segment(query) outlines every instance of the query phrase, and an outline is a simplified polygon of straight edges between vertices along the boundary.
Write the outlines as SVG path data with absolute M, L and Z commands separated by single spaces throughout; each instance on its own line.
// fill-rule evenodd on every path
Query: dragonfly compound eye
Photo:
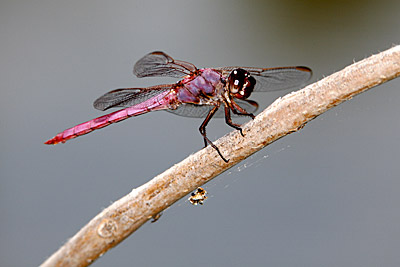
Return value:
M 251 94 L 254 88 L 256 81 L 246 70 L 238 68 L 239 69 L 234 69 L 231 73 L 228 79 L 229 83 L 229 90 L 231 94 L 235 97 L 240 99 L 244 99 L 248 98 Z

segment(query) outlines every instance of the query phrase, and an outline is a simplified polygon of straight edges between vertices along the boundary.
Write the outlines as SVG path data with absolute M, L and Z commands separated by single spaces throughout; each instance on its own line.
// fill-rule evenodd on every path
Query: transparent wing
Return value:
M 256 92 L 264 92 L 275 91 L 298 87 L 305 84 L 312 76 L 312 71 L 307 67 L 300 66 L 292 67 L 265 68 L 245 67 L 233 67 L 229 67 L 215 68 L 215 70 L 220 71 L 223 75 L 227 77 L 231 71 L 237 68 L 241 68 L 246 70 L 250 72 L 252 76 L 256 79 L 256 84 L 254 90 Z
M 137 62 L 134 66 L 133 72 L 138 78 L 145 77 L 165 76 L 179 78 L 192 73 L 198 69 L 192 64 L 184 61 L 176 60 L 164 53 L 159 51 L 155 51 L 146 55 Z
M 125 88 L 113 90 L 105 94 L 94 101 L 93 105 L 96 109 L 104 111 L 110 108 L 117 107 L 128 107 L 142 102 L 152 97 L 169 90 L 175 86 L 175 84 L 167 84 L 165 85 L 160 85 L 151 87 L 143 88 Z
M 182 103 L 177 109 L 173 110 L 165 110 L 179 116 L 197 118 L 205 118 L 209 112 L 215 106 L 211 105 L 199 105 L 188 103 Z M 256 102 L 248 100 L 235 99 L 235 102 L 238 104 L 248 112 L 253 114 L 257 110 L 258 106 Z M 224 106 L 221 106 L 218 110 L 213 117 L 220 118 L 225 118 Z M 238 117 L 238 115 L 232 114 L 232 117 Z

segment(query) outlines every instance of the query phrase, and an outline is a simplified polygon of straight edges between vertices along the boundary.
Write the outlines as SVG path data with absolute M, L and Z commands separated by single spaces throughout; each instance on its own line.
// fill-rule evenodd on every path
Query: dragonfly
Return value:
M 273 68 L 241 67 L 196 68 L 192 63 L 174 59 L 164 52 L 156 51 L 143 56 L 134 66 L 133 72 L 138 78 L 147 77 L 171 77 L 180 79 L 176 83 L 159 85 L 143 88 L 121 88 L 106 93 L 93 102 L 94 108 L 103 111 L 113 108 L 123 107 L 124 108 L 66 129 L 44 143 L 51 144 L 64 143 L 69 140 L 134 116 L 142 115 L 151 111 L 165 110 L 180 116 L 199 118 L 205 118 L 199 129 L 204 141 L 205 148 L 208 144 L 217 151 L 222 160 L 228 163 L 229 159 L 225 158 L 217 146 L 207 137 L 206 128 L 212 117 L 224 117 L 227 124 L 240 132 L 244 136 L 241 126 L 232 121 L 232 116 L 245 116 L 255 119 L 254 113 L 258 107 L 257 102 L 248 99 L 253 92 L 265 92 L 282 90 L 300 86 L 310 79 L 312 72 L 310 68 L 302 66 L 281 67 Z

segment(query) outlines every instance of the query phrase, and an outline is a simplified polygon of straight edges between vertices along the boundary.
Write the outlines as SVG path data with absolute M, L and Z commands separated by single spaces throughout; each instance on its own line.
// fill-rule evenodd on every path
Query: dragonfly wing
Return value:
M 167 109 L 166 111 L 170 112 L 176 115 L 187 117 L 196 118 L 205 118 L 214 106 L 212 105 L 199 105 L 188 103 L 182 103 L 177 109 L 173 110 Z M 252 101 L 248 101 L 239 99 L 235 99 L 235 102 L 243 108 L 249 113 L 254 113 L 257 109 L 258 106 Z M 220 118 L 225 118 L 224 106 L 221 106 L 216 112 L 213 117 Z M 239 116 L 232 113 L 231 116 L 233 117 L 237 117 Z
M 169 90 L 175 86 L 175 84 L 167 84 L 165 85 L 160 85 L 151 87 L 143 88 L 126 88 L 113 90 L 105 94 L 94 101 L 93 105 L 96 109 L 104 111 L 110 108 L 119 107 L 127 107 L 135 105 L 147 100 L 152 97 L 162 93 Z
M 240 68 L 247 70 L 256 80 L 256 84 L 254 90 L 256 92 L 263 92 L 276 91 L 288 89 L 298 87 L 303 85 L 310 79 L 312 75 L 312 71 L 307 67 L 298 66 L 296 67 L 289 67 L 267 68 L 243 67 L 228 67 L 216 68 L 216 70 L 222 72 L 223 76 L 228 76 L 233 69 Z
M 202 118 L 206 117 L 209 112 L 214 106 L 208 105 L 199 105 L 188 103 L 182 103 L 177 109 L 171 110 L 165 110 L 176 115 L 187 117 L 196 118 Z M 220 109 L 216 112 L 218 112 L 222 109 Z
M 159 51 L 157 51 L 148 54 L 139 60 L 134 66 L 133 72 L 138 78 L 145 77 L 161 77 L 165 76 L 179 78 L 188 75 L 197 70 L 197 68 L 192 64 L 184 61 L 176 60 L 164 53 Z

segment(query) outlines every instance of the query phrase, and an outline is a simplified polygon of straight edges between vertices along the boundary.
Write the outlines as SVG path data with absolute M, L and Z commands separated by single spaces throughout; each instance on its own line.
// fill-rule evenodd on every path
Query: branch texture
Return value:
M 396 46 L 388 50 L 353 64 L 303 89 L 289 94 L 277 100 L 253 120 L 243 126 L 244 139 L 238 131 L 231 132 L 215 142 L 224 155 L 229 155 L 230 162 L 226 163 L 222 160 L 214 149 L 209 146 L 183 160 L 145 184 L 133 190 L 127 195 L 115 202 L 95 217 L 64 245 L 42 264 L 42 266 L 87 266 L 111 248 L 115 246 L 135 231 L 148 220 L 162 211 L 187 194 L 266 146 L 278 139 L 302 128 L 306 123 L 333 107 L 372 87 L 383 83 L 400 75 L 400 46 Z

